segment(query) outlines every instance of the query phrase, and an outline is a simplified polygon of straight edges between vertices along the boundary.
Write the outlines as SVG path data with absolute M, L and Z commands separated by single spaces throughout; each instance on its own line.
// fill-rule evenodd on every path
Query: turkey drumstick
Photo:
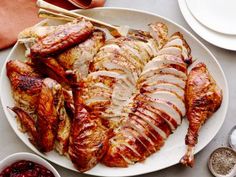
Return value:
M 222 91 L 217 85 L 215 81 L 210 74 L 205 64 L 199 63 L 189 72 L 188 79 L 186 89 L 186 97 L 187 117 L 189 122 L 189 126 L 187 134 L 185 140 L 186 145 L 188 146 L 187 151 L 183 158 L 181 159 L 181 163 L 187 166 L 192 167 L 194 162 L 194 148 L 197 143 L 198 139 L 198 134 L 201 127 L 210 116 L 220 107 L 222 100 Z

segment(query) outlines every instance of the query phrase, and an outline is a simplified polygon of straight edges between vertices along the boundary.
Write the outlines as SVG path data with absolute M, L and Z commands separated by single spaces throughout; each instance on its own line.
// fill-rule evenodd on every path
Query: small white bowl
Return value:
M 235 177 L 236 173 L 236 166 L 234 166 L 230 173 L 229 173 L 225 175 L 221 175 L 215 172 L 212 166 L 212 161 L 213 163 L 212 159 L 212 155 L 218 150 L 223 149 L 228 150 L 236 154 L 236 151 L 235 151 L 232 149 L 228 147 L 222 147 L 215 149 L 211 154 L 209 158 L 208 165 L 209 169 L 214 176 L 217 177 Z
M 0 162 L 0 172 L 1 172 L 7 167 L 18 161 L 23 160 L 28 160 L 39 164 L 45 167 L 53 173 L 55 177 L 61 177 L 54 167 L 52 165 L 42 158 L 34 154 L 25 152 L 19 152 L 21 153 L 16 153 L 8 156 L 1 161 Z

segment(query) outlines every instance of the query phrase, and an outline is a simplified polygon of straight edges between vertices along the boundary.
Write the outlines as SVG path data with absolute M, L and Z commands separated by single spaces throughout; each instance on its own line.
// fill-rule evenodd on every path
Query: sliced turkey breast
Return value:
M 157 99 L 153 97 L 155 96 L 150 96 L 144 95 L 139 94 L 135 99 L 135 100 L 140 101 L 143 103 L 149 102 L 148 103 L 148 105 L 152 106 L 152 107 L 165 113 L 170 116 L 172 120 L 173 118 L 177 124 L 178 125 L 180 125 L 182 120 L 181 113 L 176 107 L 173 103 L 165 101 L 166 100 Z
M 160 52 L 161 53 L 163 53 L 170 52 L 176 56 L 182 56 L 183 60 L 188 64 L 191 64 L 192 62 L 191 50 L 189 46 L 185 40 L 182 34 L 178 32 L 176 32 L 170 37 L 169 41 L 165 44 L 163 48 Z M 180 49 L 177 49 L 178 48 Z
M 146 64 L 143 70 L 143 72 L 147 72 L 146 71 L 151 69 L 154 68 L 158 68 L 164 65 L 175 65 L 177 69 L 177 65 L 178 66 L 178 70 L 180 70 L 184 72 L 186 72 L 186 66 L 184 62 L 183 62 L 181 58 L 171 55 L 165 54 L 163 55 L 161 55 L 154 58 L 149 62 Z
M 165 82 L 174 84 L 182 88 L 183 89 L 185 89 L 186 82 L 183 79 L 171 74 L 158 74 L 153 76 L 149 78 L 148 78 L 139 84 L 141 84 L 141 86 L 149 86 L 154 85 L 160 82 Z
M 157 42 L 158 46 L 158 48 L 162 48 L 164 44 L 168 41 L 168 28 L 164 23 L 156 22 L 157 23 L 153 23 L 149 24 L 149 28 L 150 34 Z
M 186 110 L 184 100 L 180 99 L 179 97 L 172 93 L 168 91 L 161 91 L 157 90 L 157 91 L 149 93 L 147 95 L 152 98 L 156 99 L 160 99 L 171 103 L 175 105 L 181 113 L 181 116 L 185 116 L 186 112 Z
M 142 93 L 148 93 L 152 92 L 151 93 L 156 91 L 157 90 L 167 91 L 171 92 L 175 94 L 180 98 L 183 100 L 184 100 L 185 94 L 185 90 L 180 87 L 176 85 L 166 82 L 160 82 L 154 85 L 142 87 L 141 92 Z
M 104 32 L 99 30 L 95 30 L 92 34 L 90 38 L 80 44 L 76 45 L 76 46 L 69 49 L 64 52 L 57 57 L 58 61 L 65 69 L 70 70 L 76 70 L 81 74 L 82 78 L 86 77 L 88 73 L 89 65 L 89 64 L 93 59 L 93 58 L 97 52 L 98 52 L 99 48 L 103 46 L 105 42 L 105 34 Z
M 169 66 L 171 65 L 166 65 L 168 66 L 165 66 L 153 68 L 149 70 L 144 71 L 141 75 L 139 79 L 139 82 L 141 82 L 146 79 L 156 75 L 163 74 L 168 74 L 173 75 L 182 79 L 186 81 L 187 80 L 187 76 L 186 73 L 183 72 L 178 70 L 179 69 L 174 69 L 176 68 Z

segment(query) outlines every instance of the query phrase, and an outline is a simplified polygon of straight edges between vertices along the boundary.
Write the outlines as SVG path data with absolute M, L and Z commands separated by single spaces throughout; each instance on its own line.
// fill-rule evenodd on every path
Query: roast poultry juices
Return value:
M 203 63 L 199 64 L 188 74 L 187 68 L 192 62 L 191 50 L 181 33 L 177 32 L 169 36 L 168 28 L 165 24 L 157 22 L 150 24 L 148 32 L 139 31 L 124 37 L 106 39 L 104 32 L 95 28 L 89 21 L 81 20 L 76 20 L 65 25 L 53 26 L 34 27 L 23 31 L 19 36 L 25 43 L 29 50 L 26 61 L 12 60 L 7 63 L 7 74 L 12 86 L 12 91 L 16 106 L 10 109 L 16 113 L 17 119 L 21 126 L 22 130 L 28 133 L 30 141 L 42 152 L 47 152 L 54 150 L 61 154 L 69 157 L 77 169 L 81 172 L 87 171 L 100 162 L 111 167 L 124 167 L 144 160 L 149 156 L 157 151 L 164 145 L 165 141 L 176 129 L 181 124 L 183 117 L 187 114 L 190 124 L 188 133 L 186 137 L 186 142 L 189 147 L 186 155 L 181 162 L 187 165 L 193 166 L 193 149 L 197 141 L 198 133 L 201 126 L 210 115 L 217 110 L 221 103 L 222 99 L 221 91 Z M 29 42 L 28 38 L 34 38 Z

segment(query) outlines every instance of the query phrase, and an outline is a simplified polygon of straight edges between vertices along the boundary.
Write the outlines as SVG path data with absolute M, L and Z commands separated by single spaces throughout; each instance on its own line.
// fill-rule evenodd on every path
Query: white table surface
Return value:
M 181 25 L 191 32 L 201 40 L 212 52 L 216 57 L 220 63 L 226 75 L 229 84 L 230 94 L 230 102 L 226 119 L 221 129 L 214 139 L 200 152 L 195 156 L 195 164 L 194 168 L 185 168 L 180 165 L 176 165 L 160 171 L 143 175 L 141 176 L 148 177 L 154 176 L 165 177 L 207 177 L 212 176 L 209 171 L 207 167 L 207 161 L 211 152 L 215 149 L 221 146 L 228 146 L 227 137 L 228 133 L 233 126 L 236 125 L 236 115 L 234 111 L 236 111 L 236 52 L 229 51 L 222 49 L 216 47 L 201 39 L 198 35 L 194 33 L 185 21 L 182 15 L 178 6 L 177 0 L 107 0 L 105 6 L 112 7 L 110 6 L 132 8 L 144 10 L 158 14 L 166 17 L 172 20 Z M 0 111 L 0 160 L 9 155 L 16 152 L 32 152 L 29 148 L 25 146 L 12 130 L 7 121 L 1 106 Z M 60 173 L 62 177 L 78 177 L 87 176 L 63 168 L 53 164 Z M 0 68 L 2 68 L 4 62 L 10 50 L 11 49 L 7 49 L 0 52 Z

